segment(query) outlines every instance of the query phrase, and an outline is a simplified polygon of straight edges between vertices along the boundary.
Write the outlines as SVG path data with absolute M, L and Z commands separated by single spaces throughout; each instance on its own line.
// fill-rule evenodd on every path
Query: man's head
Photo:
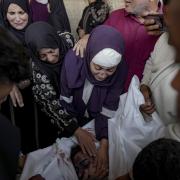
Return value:
M 180 178 L 180 143 L 174 140 L 170 139 L 160 139 L 151 143 L 142 150 L 137 156 L 133 166 L 133 174 L 134 180 L 179 180 Z
M 138 16 L 141 16 L 143 13 L 148 12 L 153 10 L 150 8 L 154 7 L 155 4 L 157 8 L 158 6 L 158 0 L 125 0 L 125 10 L 129 13 L 134 14 Z
M 163 0 L 165 6 L 164 7 L 164 18 L 166 25 L 167 26 L 170 37 L 170 42 L 177 50 L 178 55 L 177 59 L 179 62 L 180 58 L 179 59 L 180 55 L 180 32 L 180 1 L 178 0 Z
M 17 83 L 30 77 L 30 72 L 29 59 L 27 56 L 23 47 L 19 42 L 11 33 L 7 32 L 4 28 L 0 27 L 0 103 L 2 103 L 11 90 L 14 83 Z

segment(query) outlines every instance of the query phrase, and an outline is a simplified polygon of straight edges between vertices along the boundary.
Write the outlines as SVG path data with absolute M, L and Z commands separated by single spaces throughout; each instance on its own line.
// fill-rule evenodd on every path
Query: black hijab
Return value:
M 49 18 L 49 22 L 56 30 L 57 31 L 63 32 L 68 31 L 66 32 L 71 32 L 70 24 L 69 21 L 66 10 L 64 4 L 63 0 L 48 0 L 50 7 L 51 12 Z
M 59 79 L 60 77 L 60 70 L 62 62 L 67 51 L 68 50 L 62 41 L 63 41 L 57 34 L 55 30 L 52 26 L 45 22 L 36 22 L 31 24 L 27 29 L 25 35 L 25 40 L 26 44 L 30 51 L 30 54 L 34 63 L 43 71 L 43 73 L 47 75 L 47 76 L 50 80 L 58 95 L 59 95 L 60 91 Z M 60 57 L 59 58 L 59 62 L 55 64 L 51 64 L 46 62 L 43 62 L 39 57 L 39 50 L 43 48 L 50 48 L 54 49 L 59 48 L 59 53 Z
M 29 8 L 29 4 L 28 0 L 3 0 L 2 5 L 2 11 L 3 19 L 5 27 L 9 29 L 24 45 L 25 40 L 24 42 L 24 36 L 26 28 L 27 28 L 31 21 L 30 11 Z M 7 19 L 7 13 L 9 5 L 12 4 L 12 3 L 17 5 L 21 7 L 28 15 L 28 22 L 27 26 L 23 29 L 22 30 L 18 30 L 12 27 L 9 23 Z

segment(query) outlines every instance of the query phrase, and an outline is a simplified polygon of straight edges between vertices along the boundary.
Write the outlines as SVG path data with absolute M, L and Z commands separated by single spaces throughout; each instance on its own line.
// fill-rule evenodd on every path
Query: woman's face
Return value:
M 96 64 L 91 61 L 90 66 L 91 73 L 92 73 L 96 80 L 101 81 L 105 80 L 106 78 L 114 74 L 117 68 L 117 66 L 111 67 L 112 68 L 107 68 L 100 66 Z
M 28 22 L 28 15 L 21 7 L 17 5 L 12 3 L 12 4 L 9 5 L 7 13 L 7 19 L 10 25 L 14 28 L 18 30 L 22 30 L 23 29 L 27 26 Z
M 54 49 L 50 48 L 44 48 L 40 49 L 39 53 L 39 57 L 42 61 L 47 62 L 53 64 L 57 63 L 59 60 L 59 48 Z

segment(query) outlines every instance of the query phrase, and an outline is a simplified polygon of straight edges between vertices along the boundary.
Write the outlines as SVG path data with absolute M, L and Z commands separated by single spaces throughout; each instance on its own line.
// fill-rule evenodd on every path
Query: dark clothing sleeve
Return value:
M 75 117 L 77 116 L 77 113 L 73 105 L 72 106 L 73 98 L 73 94 L 72 89 L 69 88 L 67 82 L 66 74 L 66 70 L 64 66 L 62 67 L 61 76 L 61 89 L 60 102 L 64 108 L 65 108 L 68 113 Z M 75 121 L 70 124 L 69 125 L 68 129 L 70 130 L 67 130 L 72 132 L 70 133 L 74 134 L 75 130 L 79 127 L 77 120 L 75 123 Z
M 76 120 L 73 116 L 68 113 L 60 103 L 57 93 L 53 87 L 50 83 L 50 82 L 44 74 L 41 74 L 41 72 L 39 68 L 33 63 L 33 93 L 35 100 L 39 105 L 40 106 L 42 111 L 46 113 L 46 115 L 50 118 L 51 122 L 54 126 L 58 128 L 58 134 L 62 134 L 60 133 L 66 134 L 64 135 L 68 137 L 72 135 L 76 126 L 77 125 Z

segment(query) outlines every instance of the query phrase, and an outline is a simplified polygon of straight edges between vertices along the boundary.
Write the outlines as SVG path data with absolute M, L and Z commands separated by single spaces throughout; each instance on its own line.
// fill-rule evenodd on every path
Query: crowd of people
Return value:
M 89 5 L 82 11 L 82 16 L 77 25 L 77 32 L 79 39 L 75 39 L 71 31 L 71 27 L 63 0 L 0 0 L 0 103 L 1 107 L 0 122 L 0 180 L 11 180 L 16 179 L 19 172 L 21 180 L 55 180 L 59 179 L 74 180 L 79 179 L 86 180 L 110 179 L 115 180 L 148 180 L 152 179 L 161 180 L 180 180 L 180 65 L 180 37 L 179 33 L 180 27 L 180 0 L 125 0 L 125 7 L 111 12 L 107 0 L 88 0 Z

